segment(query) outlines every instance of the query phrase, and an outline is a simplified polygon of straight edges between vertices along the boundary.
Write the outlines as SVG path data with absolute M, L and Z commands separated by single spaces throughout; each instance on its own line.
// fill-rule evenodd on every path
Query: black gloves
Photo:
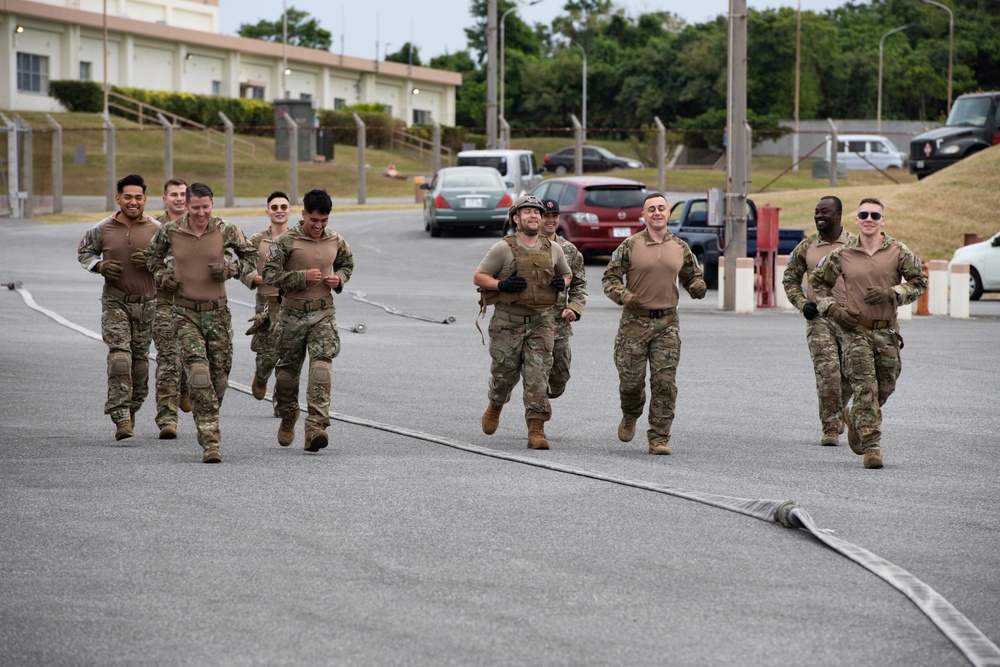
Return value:
M 818 305 L 814 302 L 807 302 L 802 309 L 803 316 L 808 320 L 812 320 L 816 318 L 819 314 Z
M 566 289 L 566 284 L 565 279 L 563 275 L 555 275 L 550 281 L 550 285 L 558 291 L 562 291 Z
M 527 287 L 527 283 L 525 279 L 518 277 L 516 273 L 511 276 L 498 282 L 498 290 L 502 292 L 516 293 L 525 290 Z

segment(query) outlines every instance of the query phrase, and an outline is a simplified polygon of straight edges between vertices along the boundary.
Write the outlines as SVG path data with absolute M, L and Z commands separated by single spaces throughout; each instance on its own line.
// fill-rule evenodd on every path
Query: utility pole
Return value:
M 727 92 L 727 124 L 728 144 L 727 148 L 726 235 L 724 289 L 724 310 L 736 311 L 736 260 L 747 255 L 747 195 L 750 179 L 746 94 L 747 56 L 747 0 L 729 0 L 729 54 Z
M 498 109 L 497 102 L 497 0 L 488 0 L 487 7 L 487 95 L 486 122 L 487 148 L 492 149 L 497 148 Z

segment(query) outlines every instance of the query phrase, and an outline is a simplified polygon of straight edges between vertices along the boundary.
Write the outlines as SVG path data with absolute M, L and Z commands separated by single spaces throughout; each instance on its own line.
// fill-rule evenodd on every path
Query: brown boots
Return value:
M 883 460 L 880 448 L 877 444 L 874 446 L 869 448 L 864 452 L 863 465 L 866 468 L 883 468 Z
M 497 404 L 490 402 L 490 403 L 482 418 L 482 429 L 484 434 L 491 435 L 495 433 L 498 428 L 499 424 L 500 415 L 503 408 L 502 404 Z
M 177 429 L 176 424 L 168 423 L 163 425 L 160 429 L 159 434 L 159 439 L 176 439 L 177 435 Z
M 544 431 L 544 421 L 540 419 L 528 419 L 528 441 L 527 445 L 528 449 L 545 450 L 549 449 L 549 442 L 546 438 Z
M 216 445 L 203 451 L 203 463 L 219 463 L 222 461 L 220 450 Z
M 257 376 L 255 375 L 252 382 L 251 389 L 253 397 L 257 400 L 262 400 L 265 396 L 267 388 L 267 380 L 266 378 L 262 380 Z
M 278 442 L 282 447 L 286 447 L 292 444 L 295 434 L 295 425 L 299 415 L 298 410 L 289 417 L 282 417 L 277 436 Z
M 623 415 L 623 416 L 618 427 L 618 437 L 621 442 L 630 442 L 634 437 L 636 425 L 636 418 L 629 417 Z
M 328 436 L 325 431 L 317 429 L 307 429 L 305 435 L 305 451 L 312 452 L 316 452 L 328 446 Z

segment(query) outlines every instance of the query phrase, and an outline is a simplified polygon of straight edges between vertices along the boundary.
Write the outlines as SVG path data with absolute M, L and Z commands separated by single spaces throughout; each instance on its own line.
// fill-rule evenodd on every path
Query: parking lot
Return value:
M 358 268 L 335 303 L 344 348 L 333 367 L 331 446 L 315 455 L 302 452 L 301 420 L 294 446 L 279 448 L 270 406 L 248 395 L 254 365 L 244 322 L 252 315 L 253 294 L 233 280 L 228 285 L 235 335 L 235 363 L 222 414 L 222 465 L 203 466 L 190 415 L 181 415 L 178 440 L 157 440 L 152 397 L 138 414 L 136 437 L 116 444 L 112 422 L 102 414 L 106 388 L 105 345 L 84 334 L 100 331 L 100 276 L 85 274 L 76 261 L 76 245 L 88 224 L 49 225 L 7 220 L 0 252 L 0 283 L 18 281 L 34 302 L 64 322 L 30 308 L 22 291 L 0 290 L 1 503 L 0 508 L 0 664 L 158 664 L 528 664 L 966 665 L 967 657 L 905 595 L 807 533 L 684 497 L 699 495 L 796 502 L 825 530 L 894 564 L 936 591 L 993 643 L 1000 641 L 1000 456 L 996 343 L 1000 336 L 1000 300 L 974 301 L 970 321 L 926 316 L 903 322 L 902 376 L 885 409 L 884 470 L 866 470 L 847 446 L 821 447 L 813 377 L 801 315 L 768 311 L 742 316 L 717 310 L 717 293 L 680 304 L 682 351 L 671 456 L 649 456 L 640 435 L 632 444 L 617 441 L 617 379 L 611 355 L 619 308 L 600 293 L 600 264 L 588 265 L 590 303 L 573 337 L 573 376 L 546 429 L 552 450 L 529 451 L 518 390 L 493 437 L 480 432 L 490 358 L 474 325 L 478 307 L 472 272 L 496 236 L 427 235 L 418 210 L 341 214 L 335 208 L 329 224 L 350 242 Z M 264 219 L 236 218 L 248 235 L 266 226 Z

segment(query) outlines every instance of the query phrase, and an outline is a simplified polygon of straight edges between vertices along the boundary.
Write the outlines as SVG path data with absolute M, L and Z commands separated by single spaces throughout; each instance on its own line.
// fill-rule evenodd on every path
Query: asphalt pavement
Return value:
M 222 410 L 222 464 L 203 465 L 190 414 L 181 414 L 178 440 L 158 441 L 152 395 L 139 413 L 135 438 L 115 443 L 113 423 L 102 414 L 106 388 L 106 346 L 67 324 L 99 334 L 101 278 L 80 268 L 74 250 L 87 225 L 2 221 L 0 283 L 19 281 L 24 292 L 0 289 L 0 532 L 0 665 L 180 665 L 325 664 L 352 665 L 820 665 L 941 666 L 970 664 L 958 649 L 906 596 L 807 533 L 656 490 L 664 488 L 749 499 L 793 500 L 824 529 L 904 569 L 940 594 L 994 643 L 1000 642 L 1000 423 L 996 350 L 1000 335 L 1000 301 L 975 302 L 970 320 L 920 316 L 903 323 L 902 377 L 884 410 L 883 470 L 865 470 L 846 444 L 823 448 L 803 318 L 795 312 L 719 312 L 716 291 L 700 302 L 682 298 L 679 396 L 669 457 L 647 455 L 642 418 L 634 442 L 618 442 L 617 381 L 611 351 L 620 310 L 600 292 L 601 264 L 588 265 L 591 300 L 573 336 L 573 375 L 546 428 L 552 450 L 528 451 L 520 390 L 516 390 L 495 436 L 481 434 L 490 357 L 474 325 L 478 307 L 472 272 L 496 237 L 459 235 L 430 239 L 416 210 L 337 213 L 329 223 L 351 243 L 358 267 L 336 304 L 344 349 L 333 365 L 331 446 L 315 455 L 302 451 L 302 420 L 292 447 L 279 448 L 270 405 L 248 395 L 254 362 L 245 331 L 254 295 L 234 280 L 228 286 L 236 334 L 234 370 Z M 264 218 L 234 218 L 248 235 L 266 226 Z M 28 307 L 27 294 L 62 322 Z

